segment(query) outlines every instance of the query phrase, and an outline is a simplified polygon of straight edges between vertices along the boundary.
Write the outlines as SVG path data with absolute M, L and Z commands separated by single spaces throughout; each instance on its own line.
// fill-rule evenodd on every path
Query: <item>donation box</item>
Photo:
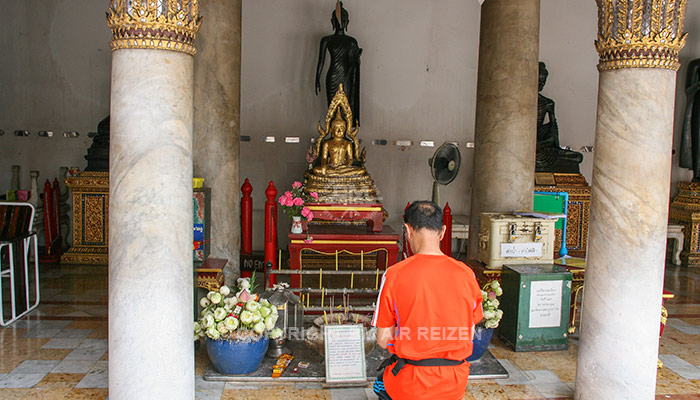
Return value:
M 565 268 L 551 264 L 519 264 L 515 265 L 504 265 L 501 276 L 503 293 L 499 306 L 503 311 L 503 316 L 498 329 L 498 337 L 517 352 L 524 351 L 566 350 L 568 346 L 567 328 L 569 323 L 572 274 Z

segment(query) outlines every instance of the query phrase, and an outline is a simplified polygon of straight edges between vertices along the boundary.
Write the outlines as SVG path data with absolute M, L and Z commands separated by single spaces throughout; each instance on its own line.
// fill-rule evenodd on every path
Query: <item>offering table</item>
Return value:
M 313 239 L 308 241 L 306 233 L 288 235 L 290 241 L 289 248 L 291 269 L 305 269 L 303 256 L 306 251 L 329 256 L 337 254 L 368 255 L 372 253 L 377 253 L 377 268 L 383 269 L 397 262 L 399 251 L 399 245 L 400 235 L 394 232 L 392 228 L 385 226 L 381 232 L 370 232 L 363 226 L 348 226 L 325 225 L 321 226 L 310 226 L 307 233 Z M 299 288 L 299 275 L 291 275 L 291 287 Z

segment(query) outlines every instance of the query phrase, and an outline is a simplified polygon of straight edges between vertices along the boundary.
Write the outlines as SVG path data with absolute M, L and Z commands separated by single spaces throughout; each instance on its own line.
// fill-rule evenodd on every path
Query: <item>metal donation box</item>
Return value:
M 504 265 L 502 272 L 502 285 L 503 293 L 500 304 L 503 314 L 498 330 L 498 337 L 517 352 L 527 351 L 564 350 L 568 347 L 567 327 L 569 323 L 572 274 L 565 268 L 550 264 L 520 264 L 516 265 Z

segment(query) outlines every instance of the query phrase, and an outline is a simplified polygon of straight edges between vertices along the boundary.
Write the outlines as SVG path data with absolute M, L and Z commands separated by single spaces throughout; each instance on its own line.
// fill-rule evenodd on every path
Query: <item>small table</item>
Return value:
M 684 246 L 684 236 L 683 232 L 684 226 L 672 224 L 668 224 L 667 232 L 667 236 L 668 240 L 675 239 L 675 245 L 673 249 L 672 256 L 672 263 L 675 265 L 681 265 L 680 254 Z
M 308 233 L 314 240 L 306 241 L 307 234 L 288 234 L 289 239 L 290 269 L 302 269 L 303 265 L 302 252 L 308 250 L 322 254 L 330 255 L 336 252 L 357 255 L 380 251 L 385 251 L 386 257 L 378 257 L 377 268 L 383 269 L 397 262 L 399 251 L 399 244 L 400 236 L 391 227 L 385 226 L 381 232 L 368 232 L 364 227 L 350 226 L 325 225 L 321 226 L 309 226 Z M 298 288 L 300 283 L 299 275 L 291 275 L 291 287 Z

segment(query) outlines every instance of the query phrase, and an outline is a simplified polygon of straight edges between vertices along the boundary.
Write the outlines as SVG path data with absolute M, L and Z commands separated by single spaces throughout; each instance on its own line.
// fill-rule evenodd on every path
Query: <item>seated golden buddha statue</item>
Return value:
M 364 166 L 366 159 L 366 150 L 359 151 L 358 128 L 352 128 L 352 113 L 346 96 L 341 85 L 332 101 L 326 116 L 325 127 L 319 124 L 318 130 L 320 135 L 311 153 L 318 156 L 311 160 L 313 167 L 305 173 L 305 191 L 318 193 L 320 203 L 379 203 L 374 182 Z

